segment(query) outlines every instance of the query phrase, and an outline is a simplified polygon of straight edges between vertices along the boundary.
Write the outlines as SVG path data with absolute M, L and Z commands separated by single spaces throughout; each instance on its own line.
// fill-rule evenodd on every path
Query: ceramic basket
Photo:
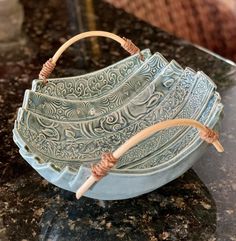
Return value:
M 169 62 L 159 53 L 152 54 L 149 49 L 141 51 L 129 40 L 107 32 L 99 31 L 92 31 L 77 35 L 65 43 L 50 60 L 45 63 L 40 73 L 40 78 L 33 81 L 32 90 L 26 90 L 22 107 L 19 109 L 13 132 L 13 137 L 20 150 L 21 155 L 39 174 L 50 182 L 64 189 L 77 193 L 78 199 L 81 195 L 104 200 L 124 199 L 134 197 L 149 192 L 169 182 L 187 171 L 202 154 L 208 143 L 212 143 L 219 151 L 224 151 L 219 142 L 217 133 L 212 130 L 218 128 L 223 106 L 213 81 L 201 71 L 196 72 L 189 68 L 183 68 L 174 60 Z M 108 37 L 120 43 L 123 48 L 129 52 L 131 56 L 100 70 L 85 75 L 63 78 L 48 79 L 60 55 L 72 44 L 78 40 L 94 36 Z

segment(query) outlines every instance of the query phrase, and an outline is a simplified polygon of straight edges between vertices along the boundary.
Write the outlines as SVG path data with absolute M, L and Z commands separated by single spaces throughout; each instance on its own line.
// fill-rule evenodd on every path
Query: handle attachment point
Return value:
M 56 67 L 56 63 L 54 63 L 52 58 L 49 59 L 44 63 L 42 68 L 39 74 L 39 79 L 42 79 L 44 84 L 46 84 L 48 82 L 47 79 L 52 72 L 55 68 Z
M 139 53 L 140 57 L 140 58 L 143 62 L 144 58 L 144 57 L 140 51 L 140 50 L 131 40 L 124 37 L 123 36 L 124 43 L 120 45 L 126 50 L 126 51 L 132 55 L 133 55 L 137 53 Z

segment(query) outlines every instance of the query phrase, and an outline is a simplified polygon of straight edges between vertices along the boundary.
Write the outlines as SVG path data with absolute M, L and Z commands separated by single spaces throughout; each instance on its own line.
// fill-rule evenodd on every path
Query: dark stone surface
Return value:
M 236 131 L 235 126 L 236 116 L 235 112 L 236 102 L 235 72 L 236 68 L 234 64 L 167 34 L 135 18 L 100 1 L 80 1 L 76 0 L 66 1 L 53 0 L 31 1 L 22 0 L 25 10 L 24 34 L 28 44 L 7 53 L 1 53 L 0 66 L 0 135 L 1 139 L 0 154 L 1 183 L 0 190 L 0 240 L 83 240 L 100 240 L 104 241 L 115 240 L 193 240 L 212 241 L 236 240 L 236 168 L 235 155 Z M 142 49 L 148 47 L 153 51 L 160 51 L 168 60 L 175 59 L 182 65 L 202 70 L 217 82 L 225 107 L 225 116 L 222 126 L 221 138 L 226 151 L 220 155 L 211 147 L 194 168 L 176 180 L 149 194 L 129 200 L 104 202 L 83 198 L 78 202 L 73 195 L 46 182 L 21 158 L 12 140 L 12 130 L 17 108 L 21 105 L 25 89 L 30 88 L 32 79 L 36 77 L 42 64 L 47 58 L 51 57 L 57 48 L 68 38 L 76 33 L 93 29 L 99 29 L 113 32 L 131 39 Z M 58 64 L 54 76 L 67 76 L 79 74 L 101 68 L 123 58 L 127 54 L 116 44 L 105 39 L 86 40 L 75 45 L 64 54 Z

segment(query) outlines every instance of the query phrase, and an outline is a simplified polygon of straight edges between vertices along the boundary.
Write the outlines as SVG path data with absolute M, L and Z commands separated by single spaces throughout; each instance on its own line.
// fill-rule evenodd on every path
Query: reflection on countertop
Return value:
M 133 17 L 101 1 L 83 1 L 77 0 L 60 2 L 56 0 L 34 2 L 23 0 L 25 12 L 24 35 L 27 44 L 23 44 L 19 49 L 1 54 L 0 67 L 0 106 L 1 110 L 0 133 L 2 142 L 0 148 L 1 152 L 0 229 L 0 240 L 103 240 L 186 240 L 219 241 L 236 240 L 236 163 L 234 159 L 235 155 L 236 131 L 235 127 L 236 115 L 235 111 L 236 105 L 235 99 L 236 95 L 235 78 L 236 68 L 234 64 L 176 38 Z M 161 52 L 168 60 L 175 59 L 182 65 L 202 70 L 217 82 L 225 108 L 225 116 L 222 125 L 221 139 L 225 148 L 225 154 L 217 154 L 211 146 L 205 155 L 196 163 L 194 167 L 178 179 L 151 193 L 130 200 L 102 202 L 86 198 L 76 201 L 74 194 L 57 188 L 41 178 L 18 154 L 18 149 L 12 141 L 12 131 L 17 109 L 21 104 L 25 89 L 31 88 L 31 82 L 37 75 L 43 62 L 53 55 L 54 51 L 67 39 L 76 33 L 94 29 L 107 30 L 132 39 L 141 49 L 146 48 Z M 122 58 L 127 54 L 118 51 L 115 44 L 105 39 L 100 39 L 83 42 L 73 47 L 63 55 L 55 72 L 55 76 L 65 76 L 76 75 L 104 67 Z

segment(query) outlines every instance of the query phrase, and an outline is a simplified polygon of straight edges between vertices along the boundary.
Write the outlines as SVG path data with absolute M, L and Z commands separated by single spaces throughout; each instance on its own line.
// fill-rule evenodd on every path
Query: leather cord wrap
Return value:
M 140 50 L 131 40 L 124 37 L 123 38 L 125 41 L 123 45 L 121 45 L 126 51 L 132 55 L 137 54 L 135 53 L 139 53 L 141 60 L 144 60 L 144 56 L 141 54 Z
M 55 69 L 56 65 L 57 64 L 53 63 L 52 58 L 51 58 L 44 63 L 42 68 L 39 74 L 39 79 L 42 79 L 45 85 L 47 83 L 47 79 L 54 69 Z
M 98 180 L 99 180 L 106 175 L 109 170 L 116 164 L 117 160 L 113 155 L 112 153 L 103 153 L 101 157 L 101 161 L 97 164 L 92 166 L 91 168 L 93 176 Z
M 205 130 L 201 130 L 200 132 L 200 136 L 202 140 L 206 141 L 207 143 L 211 144 L 217 140 L 219 139 L 219 134 L 213 130 L 207 127 L 205 127 Z

